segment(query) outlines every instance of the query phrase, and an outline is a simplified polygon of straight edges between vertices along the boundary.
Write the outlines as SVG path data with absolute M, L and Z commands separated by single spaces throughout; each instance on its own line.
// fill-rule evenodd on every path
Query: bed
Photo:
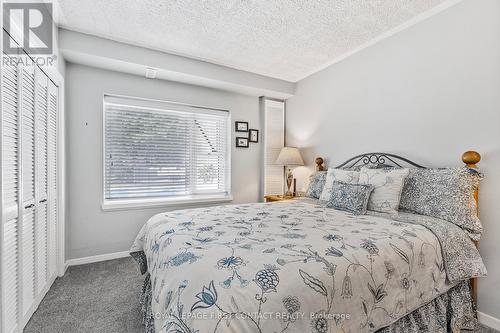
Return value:
M 365 215 L 356 215 L 327 207 L 317 199 L 299 198 L 292 200 L 270 203 L 259 203 L 179 210 L 155 215 L 141 229 L 131 249 L 131 255 L 136 259 L 145 278 L 141 296 L 145 332 L 315 332 L 441 332 L 475 328 L 476 318 L 470 279 L 485 276 L 486 270 L 475 244 L 464 230 L 455 224 L 433 217 L 404 212 L 394 215 L 370 212 Z M 399 167 L 404 163 L 420 168 L 418 164 L 391 154 L 373 153 L 356 156 L 339 167 L 354 167 L 360 164 Z M 464 160 L 471 169 L 477 161 L 464 155 Z

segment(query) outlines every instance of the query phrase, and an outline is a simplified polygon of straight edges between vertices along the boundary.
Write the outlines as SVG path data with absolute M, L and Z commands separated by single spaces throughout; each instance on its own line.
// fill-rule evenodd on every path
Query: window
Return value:
M 230 179 L 229 112 L 180 104 L 105 95 L 104 100 L 104 201 L 103 208 L 127 207 L 182 202 L 194 202 L 230 200 Z

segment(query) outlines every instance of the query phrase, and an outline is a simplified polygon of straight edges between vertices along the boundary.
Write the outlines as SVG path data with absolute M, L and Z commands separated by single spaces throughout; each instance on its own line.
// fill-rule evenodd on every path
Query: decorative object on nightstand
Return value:
M 303 160 L 300 153 L 298 149 L 294 147 L 283 147 L 281 150 L 276 162 L 278 164 L 288 167 L 287 176 L 287 191 L 284 196 L 294 196 L 290 189 L 292 184 L 294 180 L 291 168 L 291 166 L 303 166 L 304 164 Z
M 266 195 L 265 197 L 264 195 L 265 202 L 274 202 L 278 201 L 289 200 L 294 198 L 293 196 L 281 195 Z
M 316 171 L 324 171 L 325 169 L 324 164 L 323 166 L 324 160 L 322 157 L 318 157 L 315 159 L 316 167 Z

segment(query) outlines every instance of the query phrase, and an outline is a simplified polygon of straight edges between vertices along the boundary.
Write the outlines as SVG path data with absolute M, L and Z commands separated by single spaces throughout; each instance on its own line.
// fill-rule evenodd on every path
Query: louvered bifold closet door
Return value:
M 17 323 L 19 304 L 18 298 L 19 288 L 18 276 L 19 272 L 19 237 L 20 229 L 18 216 L 19 212 L 19 202 L 18 198 L 20 181 L 19 176 L 19 142 L 18 137 L 19 133 L 18 122 L 19 115 L 18 86 L 18 70 L 15 63 L 4 63 L 2 67 L 2 83 L 1 88 L 2 104 L 1 127 L 1 150 L 2 190 L 3 194 L 2 201 L 2 233 L 0 242 L 2 258 L 1 280 L 2 310 L 0 327 L 2 332 L 12 332 L 15 328 Z
M 40 294 L 46 285 L 48 276 L 47 275 L 48 232 L 47 221 L 48 214 L 47 210 L 48 200 L 48 176 L 47 167 L 48 147 L 47 132 L 48 118 L 47 109 L 48 79 L 44 73 L 37 67 L 35 69 L 35 106 L 36 132 L 35 136 L 36 150 L 35 158 L 36 162 L 36 170 L 35 174 L 36 188 L 35 198 L 36 200 L 36 207 L 35 216 L 36 220 L 35 227 L 35 237 L 36 249 L 35 262 L 36 272 L 37 294 Z
M 35 65 L 29 56 L 20 51 L 11 62 L 7 60 L 13 56 L 3 54 L 1 73 L 1 98 L 0 137 L 1 151 L 0 206 L 1 212 L 0 235 L 0 305 L 0 333 L 20 332 L 27 322 L 55 278 L 56 270 L 57 176 L 57 131 L 58 89 L 41 69 Z M 7 34 L 3 38 L 10 38 Z
M 48 185 L 48 204 L 47 208 L 48 212 L 48 223 L 47 227 L 48 235 L 48 276 L 51 277 L 56 273 L 56 261 L 57 255 L 56 250 L 57 240 L 56 242 L 57 226 L 57 197 L 58 193 L 57 174 L 58 171 L 57 166 L 57 146 L 58 100 L 58 88 L 50 79 L 48 82 L 48 97 L 47 102 L 48 106 L 47 125 L 47 154 L 48 152 L 47 159 Z
M 34 93 L 35 87 L 34 66 L 29 57 L 23 55 L 23 65 L 20 66 L 21 82 L 20 88 L 21 122 L 21 131 L 22 161 L 21 165 L 22 183 L 22 200 L 21 204 L 22 214 L 22 266 L 21 270 L 22 280 L 22 305 L 23 315 L 27 313 L 34 301 L 35 291 L 35 111 L 34 102 L 35 98 Z

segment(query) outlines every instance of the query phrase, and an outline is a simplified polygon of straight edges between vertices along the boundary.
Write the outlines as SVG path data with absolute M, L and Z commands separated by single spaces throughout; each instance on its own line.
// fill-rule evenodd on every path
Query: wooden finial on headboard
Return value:
M 476 169 L 478 168 L 477 164 L 481 160 L 481 156 L 478 152 L 474 151 L 468 151 L 462 154 L 462 160 L 468 168 L 472 168 Z M 478 289 L 477 278 L 473 278 L 471 281 L 472 293 L 473 302 L 477 304 Z M 474 192 L 474 198 L 476 202 L 477 212 L 479 216 L 478 199 L 479 187 Z M 479 248 L 479 241 L 474 241 L 477 248 Z
M 468 151 L 462 154 L 462 160 L 466 165 L 467 167 L 472 168 L 478 168 L 477 163 L 481 160 L 481 156 L 478 152 L 474 151 Z
M 324 163 L 324 159 L 322 157 L 318 157 L 315 159 L 316 167 L 316 171 L 324 171 L 325 168 L 323 164 Z

